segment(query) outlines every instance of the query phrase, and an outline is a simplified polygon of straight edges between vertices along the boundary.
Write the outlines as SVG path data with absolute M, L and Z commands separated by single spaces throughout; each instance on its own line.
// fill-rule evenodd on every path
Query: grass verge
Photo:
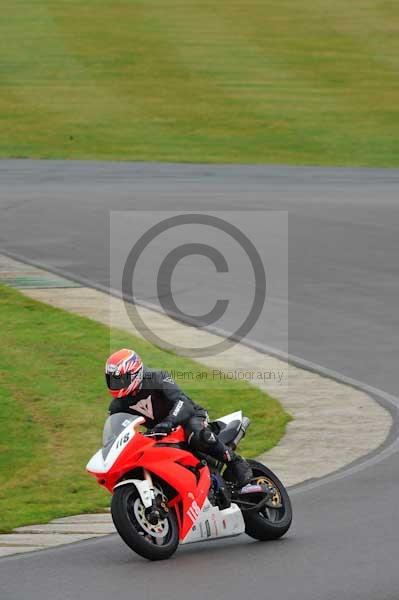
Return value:
M 110 350 L 125 346 L 135 348 L 149 366 L 178 371 L 207 372 L 202 365 L 158 349 L 144 341 L 119 331 L 111 332 L 115 348 L 110 349 L 110 333 L 108 328 L 94 321 L 37 302 L 6 286 L 0 286 L 0 328 L 1 334 L 0 357 L 0 531 L 6 532 L 17 526 L 42 522 L 61 516 L 104 509 L 109 503 L 109 497 L 85 471 L 86 462 L 99 447 L 102 428 L 110 398 L 105 388 L 103 374 L 104 361 Z M 245 383 L 236 381 L 214 382 L 210 378 L 206 385 L 189 382 L 184 387 L 194 400 L 207 407 L 213 418 L 241 407 L 252 420 L 250 433 L 241 446 L 246 455 L 254 456 L 276 444 L 283 434 L 289 417 L 276 400 Z
M 276 1 L 210 0 L 116 0 L 107 3 L 102 0 L 44 0 L 3 2 L 0 29 L 0 157 L 21 157 L 179 161 L 183 162 L 312 164 L 323 165 L 399 166 L 399 38 L 398 34 L 399 3 L 389 0 L 366 0 L 348 3 L 344 0 L 282 0 Z

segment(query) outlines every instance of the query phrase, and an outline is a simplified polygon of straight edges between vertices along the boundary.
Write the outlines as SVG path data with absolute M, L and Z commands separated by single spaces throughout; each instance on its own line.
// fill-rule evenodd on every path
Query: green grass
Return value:
M 158 349 L 143 341 L 116 330 L 112 331 L 112 340 L 115 346 L 110 349 L 110 330 L 98 323 L 31 300 L 11 288 L 0 286 L 0 403 L 0 531 L 7 531 L 19 525 L 45 522 L 55 517 L 104 509 L 109 503 L 109 497 L 85 471 L 86 462 L 101 444 L 101 432 L 110 399 L 105 387 L 103 368 L 107 354 L 119 347 L 135 347 L 149 366 L 198 373 L 206 370 L 201 365 Z M 224 382 L 209 380 L 206 385 L 191 382 L 183 387 L 194 400 L 207 407 L 214 418 L 241 407 L 253 421 L 249 434 L 242 444 L 242 450 L 249 456 L 253 456 L 275 445 L 283 434 L 289 417 L 282 409 L 278 402 L 255 388 L 241 382 Z
M 399 166 L 399 3 L 392 0 L 333 0 L 184 0 L 85 0 L 1 1 L 0 44 L 0 157 L 22 157 L 217 162 Z

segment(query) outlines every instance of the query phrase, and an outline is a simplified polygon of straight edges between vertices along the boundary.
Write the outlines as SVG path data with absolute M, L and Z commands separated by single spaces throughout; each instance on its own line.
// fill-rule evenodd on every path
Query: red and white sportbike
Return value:
M 109 417 L 105 424 L 103 436 L 103 448 L 92 457 L 87 466 L 87 470 L 96 477 L 98 482 L 112 493 L 111 513 L 116 528 L 124 542 L 139 555 L 151 560 L 167 559 L 175 552 L 179 544 L 183 544 L 239 535 L 245 533 L 258 540 L 270 540 L 279 538 L 286 533 L 290 526 L 292 518 L 291 504 L 286 490 L 277 477 L 261 463 L 249 460 L 254 476 L 252 481 L 243 488 L 238 489 L 234 482 L 229 468 L 210 457 L 199 453 L 195 455 L 188 449 L 182 427 L 164 437 L 139 431 L 145 419 L 125 413 L 118 413 Z M 211 423 L 212 430 L 231 448 L 235 449 L 244 435 L 250 421 L 238 411 Z

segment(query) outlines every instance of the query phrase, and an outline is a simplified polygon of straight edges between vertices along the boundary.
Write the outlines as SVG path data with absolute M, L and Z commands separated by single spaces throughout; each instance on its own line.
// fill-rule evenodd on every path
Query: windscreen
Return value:
M 108 417 L 105 423 L 103 433 L 103 447 L 102 452 L 104 460 L 108 454 L 110 449 L 120 433 L 131 423 L 136 420 L 137 420 L 137 416 L 126 413 L 117 413 Z

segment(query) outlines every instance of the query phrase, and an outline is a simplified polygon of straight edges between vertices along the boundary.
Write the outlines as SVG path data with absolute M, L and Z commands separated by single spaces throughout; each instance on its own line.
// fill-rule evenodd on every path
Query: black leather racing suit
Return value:
M 223 462 L 229 462 L 240 458 L 214 435 L 208 426 L 208 416 L 206 410 L 192 401 L 179 387 L 167 372 L 152 370 L 144 368 L 143 379 L 141 387 L 133 396 L 126 396 L 112 401 L 109 408 L 110 414 L 122 412 L 143 416 L 146 418 L 146 426 L 150 429 L 160 423 L 169 423 L 174 427 L 182 425 L 184 429 L 189 446 L 193 449 L 207 454 Z

